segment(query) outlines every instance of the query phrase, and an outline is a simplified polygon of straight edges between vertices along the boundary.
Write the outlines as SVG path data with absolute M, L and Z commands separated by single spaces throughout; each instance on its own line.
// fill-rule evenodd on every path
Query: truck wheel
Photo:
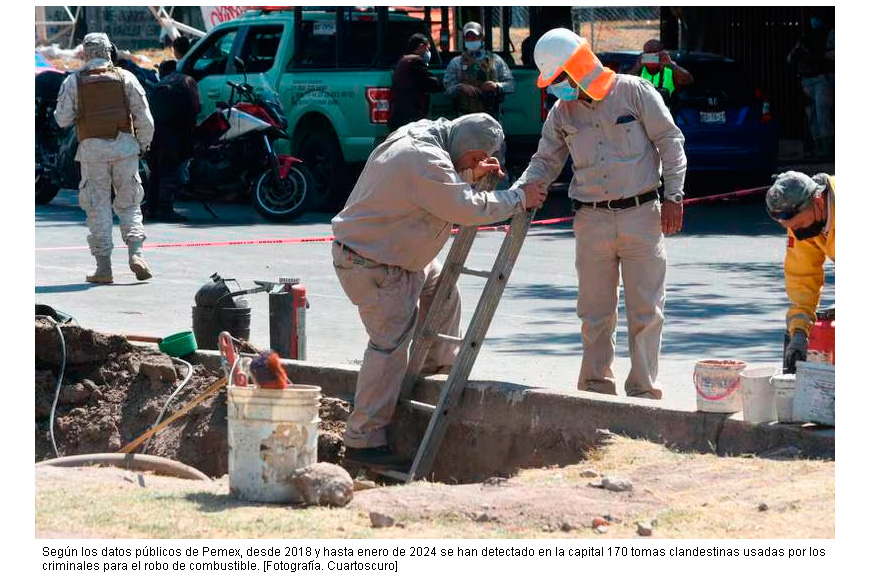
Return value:
M 51 182 L 51 181 L 46 175 L 37 175 L 35 179 L 35 203 L 39 205 L 44 205 L 49 203 L 52 201 L 59 191 L 59 187 Z
M 299 217 L 307 210 L 310 198 L 314 188 L 314 180 L 309 170 L 299 163 L 292 165 L 286 178 L 282 179 L 278 178 L 276 172 L 270 169 L 264 172 L 257 181 L 252 201 L 257 212 L 268 220 L 278 222 L 289 222 Z
M 316 211 L 335 211 L 340 210 L 349 193 L 347 189 L 346 168 L 343 156 L 338 141 L 332 132 L 323 131 L 309 134 L 303 138 L 298 155 L 306 164 L 310 170 L 314 180 L 314 188 L 318 193 L 311 201 L 311 208 Z

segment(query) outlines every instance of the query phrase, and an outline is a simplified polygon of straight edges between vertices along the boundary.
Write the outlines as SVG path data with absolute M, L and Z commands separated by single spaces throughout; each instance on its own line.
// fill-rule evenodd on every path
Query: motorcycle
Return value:
M 304 213 L 313 197 L 314 178 L 299 158 L 276 153 L 273 144 L 278 139 L 291 139 L 285 130 L 287 125 L 280 100 L 273 90 L 265 88 L 259 93 L 248 83 L 246 75 L 243 84 L 226 81 L 232 89 L 228 103 L 218 103 L 217 108 L 194 129 L 194 154 L 189 167 L 188 192 L 192 198 L 200 201 L 233 195 L 243 191 L 250 191 L 252 202 L 257 212 L 268 220 L 282 222 L 291 221 Z M 237 58 L 236 65 L 244 72 L 244 62 Z
M 53 115 L 60 87 L 67 73 L 52 71 L 45 71 L 36 76 L 35 109 L 35 203 L 40 205 L 49 204 L 61 189 L 77 189 L 79 181 L 79 172 L 74 158 L 77 148 L 77 141 L 74 128 L 63 129 L 58 126 Z

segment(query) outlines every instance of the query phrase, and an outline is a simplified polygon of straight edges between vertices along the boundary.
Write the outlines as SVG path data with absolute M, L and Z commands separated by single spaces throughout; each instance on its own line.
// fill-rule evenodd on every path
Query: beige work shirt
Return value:
M 617 74 L 611 90 L 602 101 L 557 101 L 546 119 L 537 151 L 532 158 L 528 167 L 513 187 L 536 181 L 549 185 L 558 177 L 570 152 L 573 165 L 573 178 L 568 192 L 571 198 L 588 202 L 627 198 L 658 189 L 664 176 L 664 198 L 683 192 L 687 164 L 683 146 L 684 138 L 661 97 L 649 82 L 636 76 Z
M 420 271 L 436 257 L 449 238 L 452 224 L 477 225 L 500 221 L 525 209 L 525 194 L 518 188 L 500 191 L 476 191 L 458 175 L 447 151 L 436 145 L 409 134 L 406 126 L 391 134 L 388 139 L 373 151 L 344 208 L 331 222 L 336 239 L 364 257 L 382 264 L 398 266 L 411 271 Z

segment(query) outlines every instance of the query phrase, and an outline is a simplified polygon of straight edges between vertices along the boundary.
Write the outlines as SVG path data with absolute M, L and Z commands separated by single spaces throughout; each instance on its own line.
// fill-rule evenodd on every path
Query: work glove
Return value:
M 786 369 L 786 374 L 794 374 L 796 371 L 796 361 L 806 361 L 807 357 L 808 343 L 807 333 L 803 330 L 799 329 L 794 332 L 785 352 Z

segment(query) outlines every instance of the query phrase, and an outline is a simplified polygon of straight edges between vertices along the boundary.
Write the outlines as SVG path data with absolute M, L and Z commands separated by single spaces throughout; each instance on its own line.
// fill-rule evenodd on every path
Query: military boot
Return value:
M 110 256 L 96 256 L 97 268 L 93 275 L 86 275 L 86 282 L 94 284 L 109 284 L 113 283 L 113 279 Z
M 147 263 L 144 258 L 142 251 L 142 239 L 128 242 L 129 262 L 130 268 L 136 276 L 137 280 L 146 280 L 152 277 L 152 273 Z

